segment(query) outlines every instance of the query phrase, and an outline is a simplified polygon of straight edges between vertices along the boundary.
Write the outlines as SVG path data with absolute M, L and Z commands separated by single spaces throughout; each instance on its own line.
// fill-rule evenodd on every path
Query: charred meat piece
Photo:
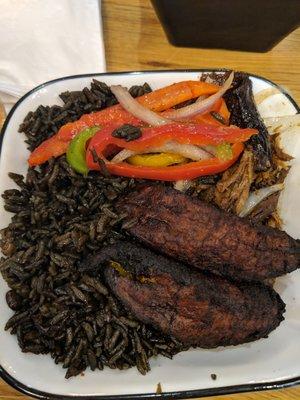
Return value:
M 271 148 L 269 136 L 267 129 L 262 120 L 257 110 L 254 100 L 252 89 L 252 83 L 248 75 L 244 73 L 239 72 L 235 73 L 232 88 L 227 91 L 224 97 L 227 105 L 231 113 L 230 118 L 230 123 L 238 126 L 242 128 L 256 128 L 260 133 L 251 137 L 247 143 L 248 147 L 250 147 L 254 154 L 254 165 L 256 171 L 266 171 L 271 165 Z
M 127 213 L 124 226 L 136 238 L 161 252 L 201 269 L 237 280 L 262 280 L 279 276 L 299 268 L 300 264 L 299 243 L 282 231 L 264 226 L 252 226 L 250 221 L 218 209 L 211 205 L 164 186 L 155 185 L 145 187 L 140 190 L 129 194 L 118 202 L 119 211 Z
M 82 268 L 96 271 L 100 268 L 105 268 L 104 272 L 107 282 L 114 293 L 128 310 L 139 320 L 154 327 L 188 345 L 196 345 L 206 348 L 239 344 L 265 337 L 283 321 L 284 304 L 277 293 L 271 288 L 259 283 L 243 283 L 236 285 L 223 278 L 201 273 L 175 261 L 167 258 L 135 244 L 124 242 L 120 242 L 114 245 L 104 248 L 97 254 L 88 258 Z M 111 261 L 118 262 L 127 273 L 120 273 L 111 266 Z
M 266 222 L 273 212 L 274 213 L 276 210 L 280 193 L 278 192 L 271 195 L 258 204 L 252 211 L 249 215 L 248 217 L 251 222 L 256 225 L 260 223 Z

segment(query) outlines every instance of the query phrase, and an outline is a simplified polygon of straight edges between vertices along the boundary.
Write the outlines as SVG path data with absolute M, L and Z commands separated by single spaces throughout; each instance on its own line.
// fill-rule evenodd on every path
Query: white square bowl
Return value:
M 157 397 L 175 399 L 279 388 L 300 383 L 300 348 L 299 344 L 300 324 L 300 270 L 277 280 L 276 288 L 287 305 L 285 320 L 269 337 L 249 344 L 212 350 L 196 349 L 180 353 L 171 360 L 161 357 L 150 359 L 151 371 L 145 376 L 140 375 L 136 369 L 121 371 L 108 369 L 92 372 L 87 370 L 84 375 L 66 380 L 64 370 L 47 355 L 23 354 L 18 346 L 16 337 L 4 331 L 4 325 L 12 313 L 4 299 L 8 287 L 0 277 L 0 296 L 1 300 L 0 325 L 0 376 L 11 385 L 22 392 L 35 397 L 44 398 L 67 399 L 71 398 L 100 399 L 143 399 L 155 397 L 157 383 L 161 383 L 163 393 Z M 121 84 L 129 86 L 148 82 L 154 89 L 180 80 L 198 79 L 203 70 L 195 71 L 169 71 L 114 73 L 108 74 L 93 74 L 67 77 L 48 82 L 36 88 L 21 98 L 8 115 L 0 139 L 0 193 L 15 186 L 7 175 L 9 171 L 26 174 L 28 151 L 24 142 L 24 136 L 18 132 L 18 127 L 28 112 L 37 108 L 40 104 L 47 105 L 60 104 L 59 93 L 68 90 L 81 90 L 90 83 L 92 78 L 96 78 L 109 84 Z M 274 83 L 257 76 L 251 76 L 255 92 L 275 86 L 284 93 L 290 105 L 291 113 L 300 112 L 299 108 L 293 99 Z M 0 230 L 10 222 L 11 214 L 3 210 L 3 198 L 0 198 Z M 217 380 L 211 380 L 211 374 L 217 374 Z

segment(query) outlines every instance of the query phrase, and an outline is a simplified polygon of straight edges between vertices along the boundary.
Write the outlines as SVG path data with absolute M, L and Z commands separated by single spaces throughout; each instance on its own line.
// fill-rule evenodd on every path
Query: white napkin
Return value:
M 5 105 L 8 110 L 17 99 L 29 90 L 46 81 L 69 75 L 101 72 L 105 71 L 105 61 L 101 15 L 101 0 L 0 0 L 0 99 Z

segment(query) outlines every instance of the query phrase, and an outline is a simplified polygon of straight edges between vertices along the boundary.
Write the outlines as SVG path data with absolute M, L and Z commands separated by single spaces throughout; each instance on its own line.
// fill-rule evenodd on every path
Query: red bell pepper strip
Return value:
M 60 142 L 65 142 L 69 143 L 79 132 L 88 127 L 104 125 L 108 123 L 115 122 L 121 125 L 126 123 L 138 126 L 143 125 L 143 122 L 136 118 L 125 110 L 118 104 L 117 105 L 104 109 L 98 112 L 83 115 L 79 120 L 64 125 L 60 129 L 52 138 L 45 141 L 32 152 L 29 158 L 29 165 L 34 166 L 44 163 L 52 157 L 56 157 L 65 153 L 66 147 Z M 199 81 L 183 81 L 162 88 L 139 97 L 136 99 L 144 106 L 156 112 L 163 111 L 183 102 L 204 95 L 210 95 L 216 93 L 220 88 L 216 85 Z M 57 149 L 61 149 L 60 153 Z
M 188 164 L 157 168 L 153 167 L 148 167 L 134 166 L 124 162 L 117 164 L 107 162 L 106 166 L 109 172 L 114 175 L 123 176 L 132 178 L 169 181 L 184 180 L 188 180 L 196 178 L 200 176 L 211 175 L 219 173 L 224 171 L 232 165 L 238 158 L 244 149 L 244 144 L 239 142 L 232 145 L 232 149 L 233 155 L 231 159 L 225 161 L 215 158 L 188 163 Z M 94 169 L 100 170 L 98 164 Z
M 56 138 L 56 134 L 54 136 L 46 140 L 39 145 L 31 154 L 28 161 L 30 166 L 31 167 L 42 164 L 48 160 L 52 157 L 57 157 L 65 153 L 66 153 L 67 149 L 70 143 L 68 142 L 61 141 Z
M 47 161 L 52 157 L 57 157 L 65 153 L 69 145 L 69 144 L 76 135 L 88 127 L 111 123 L 112 119 L 120 126 L 126 123 L 137 126 L 142 125 L 142 121 L 139 120 L 120 107 L 113 106 L 96 113 L 83 115 L 79 120 L 65 125 L 55 135 L 41 143 L 29 156 L 28 162 L 31 167 L 42 164 Z M 91 122 L 95 120 L 95 124 Z M 103 111 L 103 114 L 99 114 Z
M 200 176 L 211 175 L 224 171 L 232 165 L 238 158 L 244 148 L 243 143 L 235 143 L 232 147 L 233 157 L 229 160 L 223 161 L 217 158 L 208 159 L 195 162 L 191 162 L 187 164 L 158 168 L 133 166 L 127 163 L 113 164 L 108 162 L 107 167 L 111 174 L 135 178 L 169 181 L 184 180 L 188 180 L 196 178 Z
M 171 124 L 149 128 L 142 128 L 142 136 L 135 140 L 126 142 L 122 139 L 116 138 L 111 135 L 117 125 L 107 125 L 92 138 L 87 149 L 86 159 L 88 168 L 92 170 L 100 170 L 100 166 L 93 158 L 92 151 L 95 151 L 98 156 L 103 159 L 109 172 L 115 175 L 127 176 L 128 177 L 170 181 L 184 179 L 192 179 L 199 176 L 213 174 L 223 171 L 235 162 L 245 147 L 241 142 L 248 140 L 253 134 L 257 134 L 257 131 L 253 129 L 241 129 L 233 126 L 229 127 L 218 127 L 210 125 L 198 124 L 181 124 L 173 123 Z M 170 140 L 185 144 L 204 145 L 215 145 L 226 142 L 233 143 L 232 149 L 233 155 L 231 159 L 226 161 L 215 158 L 188 163 L 183 165 L 158 168 L 134 166 L 124 162 L 118 164 L 109 162 L 107 158 L 112 149 L 119 149 L 124 148 L 138 152 L 150 147 L 157 147 Z
M 147 148 L 160 146 L 166 142 L 174 140 L 179 143 L 186 144 L 190 144 L 202 146 L 207 145 L 217 145 L 225 142 L 230 143 L 243 142 L 249 139 L 252 135 L 257 134 L 257 130 L 248 128 L 242 129 L 235 126 L 214 126 L 209 124 L 187 123 L 171 123 L 169 124 L 153 127 L 147 127 L 141 128 L 143 134 L 137 139 L 127 142 L 123 139 L 112 136 L 112 131 L 120 125 L 116 124 L 110 124 L 103 127 L 103 129 L 99 130 L 91 140 L 88 147 L 95 148 L 96 152 L 100 154 L 105 150 L 107 146 L 112 145 L 137 152 L 141 152 Z

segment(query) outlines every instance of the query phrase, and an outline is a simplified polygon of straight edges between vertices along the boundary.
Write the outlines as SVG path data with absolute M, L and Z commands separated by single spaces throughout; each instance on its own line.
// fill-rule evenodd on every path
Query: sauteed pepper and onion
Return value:
M 92 114 L 83 115 L 79 120 L 62 127 L 57 134 L 44 142 L 30 155 L 29 162 L 31 166 L 39 165 L 52 157 L 56 157 L 66 152 L 69 164 L 78 172 L 86 175 L 91 170 L 101 170 L 105 162 L 105 168 L 112 174 L 129 177 L 168 181 L 196 178 L 200 176 L 216 174 L 225 170 L 237 160 L 244 148 L 243 143 L 258 132 L 254 129 L 242 129 L 235 126 L 228 126 L 229 114 L 226 104 L 222 96 L 230 86 L 233 78 L 232 73 L 222 87 L 204 82 L 192 81 L 180 82 L 134 99 L 124 87 L 116 86 L 111 88 L 120 104 Z M 172 107 L 193 99 L 197 99 L 193 103 L 176 109 Z

